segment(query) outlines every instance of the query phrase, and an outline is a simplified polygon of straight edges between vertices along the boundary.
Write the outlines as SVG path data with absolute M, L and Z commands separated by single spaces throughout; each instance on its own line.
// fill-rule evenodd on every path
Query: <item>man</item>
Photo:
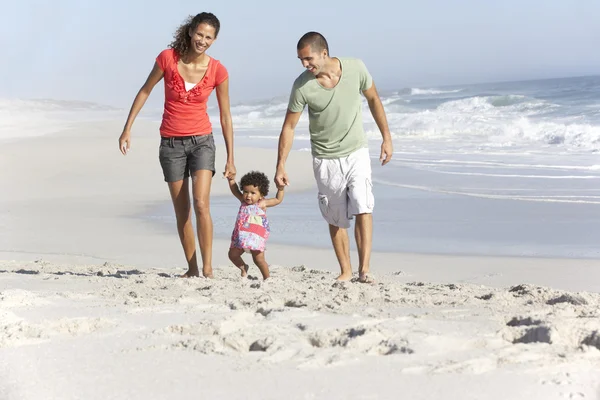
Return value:
M 359 282 L 369 283 L 373 281 L 369 274 L 373 227 L 372 216 L 374 198 L 372 192 L 371 169 L 367 138 L 362 123 L 362 93 L 367 100 L 369 108 L 382 135 L 380 161 L 383 166 L 390 161 L 393 151 L 392 141 L 384 109 L 371 76 L 362 61 L 358 59 L 330 57 L 327 41 L 319 32 L 307 32 L 297 43 L 298 58 L 306 69 L 294 82 L 279 141 L 277 167 L 274 181 L 280 188 L 289 184 L 285 163 L 293 142 L 294 130 L 305 106 L 308 106 L 313 167 L 318 189 L 319 206 L 324 219 L 328 222 L 331 239 L 341 270 L 338 280 L 350 280 L 352 276 L 347 228 L 351 227 L 350 220 L 356 215 L 355 234 L 359 259 Z

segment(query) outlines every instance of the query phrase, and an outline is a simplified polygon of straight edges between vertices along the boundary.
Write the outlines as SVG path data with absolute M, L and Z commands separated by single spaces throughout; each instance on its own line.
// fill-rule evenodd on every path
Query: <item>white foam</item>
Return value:
M 475 148 L 483 146 L 489 148 L 513 148 L 519 146 L 529 146 L 536 149 L 555 147 L 573 150 L 595 151 L 600 149 L 600 127 L 589 123 L 573 122 L 565 118 L 544 119 L 543 116 L 556 110 L 558 106 L 544 101 L 526 98 L 522 96 L 483 96 L 444 102 L 435 109 L 416 112 L 403 112 L 403 105 L 396 105 L 388 108 L 387 116 L 393 138 L 403 138 L 410 137 L 414 139 L 442 142 L 451 140 L 454 145 L 458 144 L 465 148 Z M 369 138 L 374 140 L 380 139 L 381 135 L 367 107 L 363 114 Z
M 444 94 L 457 93 L 462 91 L 463 89 L 448 90 L 434 89 L 429 89 L 411 88 L 410 90 L 410 94 L 413 95 L 429 95 Z
M 585 119 L 568 117 L 568 113 L 557 104 L 516 94 L 459 98 L 452 97 L 436 106 L 425 109 L 411 105 L 410 96 L 416 93 L 423 94 L 452 94 L 461 93 L 462 89 L 450 90 L 424 89 L 412 88 L 408 94 L 396 93 L 382 97 L 393 138 L 400 139 L 408 137 L 428 142 L 448 143 L 456 148 L 461 147 L 471 152 L 483 148 L 487 151 L 502 151 L 525 146 L 531 149 L 541 150 L 555 148 L 582 151 L 593 151 L 600 150 L 600 127 L 589 123 Z M 287 101 L 274 99 L 266 102 L 232 107 L 232 115 L 236 132 L 243 130 L 273 130 L 272 137 L 276 136 L 281 128 L 287 107 Z M 368 135 L 371 140 L 381 140 L 381 135 L 364 100 L 363 105 L 363 118 Z M 306 111 L 301 116 L 296 132 L 306 132 L 308 128 L 308 117 Z M 213 108 L 210 115 L 213 120 L 218 120 L 218 110 Z

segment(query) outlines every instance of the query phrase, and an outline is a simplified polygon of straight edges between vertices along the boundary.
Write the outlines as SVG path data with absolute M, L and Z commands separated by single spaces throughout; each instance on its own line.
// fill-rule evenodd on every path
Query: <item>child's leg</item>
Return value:
M 269 267 L 265 259 L 265 256 L 263 251 L 254 250 L 252 251 L 251 251 L 254 263 L 256 264 L 265 280 L 270 277 L 269 268 Z
M 244 252 L 244 250 L 243 249 L 235 248 L 230 248 L 228 254 L 229 258 L 233 264 L 241 270 L 241 275 L 242 277 L 246 277 L 248 269 L 249 268 L 247 264 L 245 264 L 241 256 Z

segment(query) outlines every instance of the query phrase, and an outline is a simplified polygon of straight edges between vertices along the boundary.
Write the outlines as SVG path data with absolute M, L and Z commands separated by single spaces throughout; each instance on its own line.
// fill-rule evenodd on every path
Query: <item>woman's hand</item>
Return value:
M 130 131 L 123 131 L 119 138 L 119 148 L 123 155 L 125 155 L 129 152 L 131 143 L 131 135 Z
M 231 180 L 235 179 L 236 173 L 237 172 L 235 166 L 233 162 L 227 162 L 225 166 L 225 171 L 224 169 L 223 175 L 226 179 Z

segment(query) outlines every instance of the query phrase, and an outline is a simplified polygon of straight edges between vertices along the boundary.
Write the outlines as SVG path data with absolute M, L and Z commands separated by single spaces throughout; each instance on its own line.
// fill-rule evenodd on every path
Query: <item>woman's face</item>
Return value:
M 195 53 L 199 55 L 205 52 L 212 44 L 216 39 L 216 32 L 214 27 L 208 24 L 204 23 L 200 23 L 194 31 L 190 30 L 189 34 L 191 39 L 190 51 Z

